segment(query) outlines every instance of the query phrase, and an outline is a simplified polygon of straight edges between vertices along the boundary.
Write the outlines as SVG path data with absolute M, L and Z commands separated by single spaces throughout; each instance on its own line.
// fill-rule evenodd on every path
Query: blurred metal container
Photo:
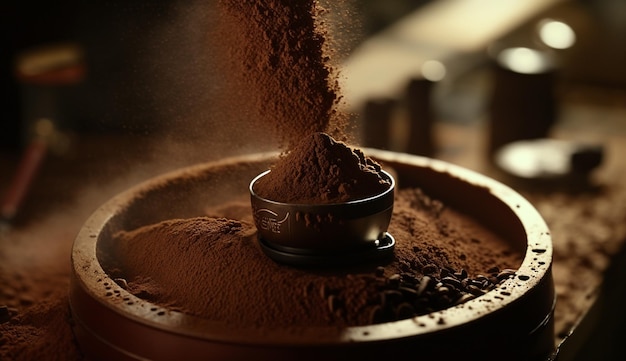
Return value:
M 541 138 L 545 138 L 555 122 L 558 111 L 555 98 L 555 80 L 557 67 L 553 58 L 549 52 L 522 47 L 504 49 L 498 52 L 492 62 L 493 87 L 488 108 L 488 139 L 487 150 L 490 157 L 502 146 L 515 141 Z

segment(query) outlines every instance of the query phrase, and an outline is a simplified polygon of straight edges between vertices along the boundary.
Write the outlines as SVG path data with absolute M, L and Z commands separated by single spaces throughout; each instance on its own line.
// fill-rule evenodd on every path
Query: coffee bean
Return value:
M 387 278 L 390 280 L 395 281 L 400 281 L 402 277 L 401 275 L 396 273 L 397 274 L 393 274 Z
M 414 307 L 410 304 L 406 302 L 403 302 L 396 307 L 394 312 L 395 314 L 396 319 L 404 319 L 409 318 L 415 315 L 415 311 Z
M 455 271 L 454 275 L 457 279 L 462 280 L 466 279 L 468 276 L 467 271 L 463 269 L 460 270 L 462 271 L 456 272 Z
M 455 305 L 458 305 L 468 301 L 475 298 L 476 296 L 472 294 L 468 293 L 464 293 L 455 301 Z
M 423 269 L 423 265 L 419 260 L 415 259 L 410 261 L 411 263 L 412 269 L 415 270 Z
M 444 278 L 450 275 L 451 274 L 450 270 L 446 269 L 447 268 L 442 268 L 440 271 L 440 277 L 443 278 Z
M 418 297 L 419 296 L 417 290 L 413 289 L 415 288 L 405 287 L 399 287 L 398 291 L 399 290 L 402 293 L 405 298 L 410 299 L 414 299 Z
M 423 270 L 422 270 L 424 274 L 428 275 L 432 275 L 436 273 L 438 268 L 436 265 L 432 264 L 426 264 L 428 265 L 424 266 Z
M 119 285 L 119 286 L 125 290 L 128 290 L 128 286 L 127 281 L 123 278 L 117 278 L 113 280 Z
M 457 289 L 461 288 L 461 283 L 458 279 L 451 277 L 445 277 L 442 279 L 442 283 L 446 285 L 451 286 Z
M 431 278 L 428 276 L 424 276 L 421 280 L 419 286 L 419 287 L 417 290 L 417 294 L 420 295 L 424 293 L 424 292 L 429 286 L 431 282 Z
M 422 311 L 426 309 L 430 304 L 430 299 L 426 297 L 420 297 L 413 302 L 414 307 L 419 311 L 417 312 L 421 314 L 423 313 Z
M 406 261 L 402 261 L 401 263 L 400 261 L 399 268 L 404 272 L 408 272 L 412 270 L 411 265 L 407 262 Z
M 396 288 L 400 285 L 401 278 L 400 274 L 394 274 L 390 276 L 389 276 L 387 280 L 388 283 L 391 287 Z
M 473 295 L 478 296 L 485 294 L 485 291 L 484 291 L 480 288 L 473 285 L 469 285 L 468 287 L 468 291 Z
M 401 302 L 404 298 L 403 294 L 399 291 L 395 290 L 388 290 L 383 292 L 385 302 L 383 303 L 386 305 L 395 305 Z
M 515 270 L 509 269 L 505 269 L 500 272 L 496 276 L 499 281 L 502 281 L 514 276 L 516 272 Z
M 408 273 L 403 273 L 402 272 L 401 277 L 402 282 L 412 285 L 414 285 L 418 283 L 418 281 L 414 274 Z
M 371 324 L 376 324 L 381 323 L 385 321 L 383 308 L 380 306 L 375 306 L 371 308 L 369 315 L 369 319 Z
M 501 270 L 495 266 L 489 269 L 488 276 L 480 274 L 475 277 L 470 277 L 465 269 L 456 270 L 446 266 L 440 268 L 434 264 L 428 264 L 421 269 L 424 275 L 420 278 L 412 271 L 403 271 L 385 278 L 379 276 L 384 274 L 383 267 L 377 268 L 376 273 L 379 277 L 372 279 L 380 292 L 378 302 L 374 302 L 374 306 L 370 312 L 371 323 L 385 322 L 427 314 L 461 304 L 484 294 L 496 288 L 499 283 L 515 275 L 516 271 L 509 269 Z M 338 304 L 328 305 L 335 312 L 340 309 Z M 327 298 L 330 293 L 326 290 Z
M 437 307 L 437 309 L 444 309 L 452 305 L 452 298 L 447 294 L 440 294 L 436 299 L 435 303 Z

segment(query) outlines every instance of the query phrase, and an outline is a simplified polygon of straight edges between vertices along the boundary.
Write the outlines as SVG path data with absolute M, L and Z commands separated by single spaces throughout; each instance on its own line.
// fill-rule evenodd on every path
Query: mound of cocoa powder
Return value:
M 366 198 L 382 193 L 390 187 L 391 183 L 382 173 L 380 165 L 370 158 L 365 156 L 361 150 L 351 148 L 343 142 L 338 142 L 327 134 L 319 132 L 304 138 L 298 145 L 271 167 L 271 172 L 256 182 L 254 191 L 261 197 L 279 202 L 307 204 L 336 203 Z
M 256 231 L 250 220 L 249 202 L 234 201 L 209 211 L 206 217 L 170 220 L 132 230 L 117 233 L 101 261 L 106 271 L 137 296 L 161 305 L 193 315 L 224 323 L 224 327 L 268 329 L 320 326 L 338 328 L 396 320 L 440 310 L 475 297 L 495 287 L 497 283 L 511 276 L 522 261 L 522 255 L 510 248 L 506 242 L 470 218 L 430 198 L 418 189 L 404 189 L 398 192 L 390 229 L 397 242 L 394 259 L 345 268 L 325 269 L 296 268 L 276 263 L 264 255 L 256 240 Z M 226 213 L 234 219 L 220 218 Z

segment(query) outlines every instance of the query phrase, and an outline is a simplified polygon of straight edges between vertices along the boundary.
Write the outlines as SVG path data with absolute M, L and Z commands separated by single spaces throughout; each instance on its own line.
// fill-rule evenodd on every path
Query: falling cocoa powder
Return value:
M 219 43 L 227 53 L 224 69 L 231 85 L 230 102 L 239 98 L 241 106 L 249 109 L 249 118 L 252 123 L 260 127 L 270 128 L 278 138 L 282 149 L 291 149 L 300 139 L 314 132 L 328 132 L 339 139 L 344 139 L 345 118 L 334 109 L 340 99 L 337 75 L 331 64 L 330 51 L 327 42 L 328 34 L 320 17 L 323 11 L 316 0 L 293 1 L 289 0 L 220 0 L 218 4 L 220 12 Z
M 263 198 L 286 203 L 314 204 L 327 203 L 337 203 L 366 198 L 383 192 L 389 188 L 392 183 L 382 174 L 380 165 L 371 159 L 365 156 L 361 150 L 351 148 L 342 142 L 338 142 L 325 133 L 314 133 L 304 139 L 285 156 L 272 166 L 271 172 L 255 183 L 255 192 Z
M 142 298 L 176 310 L 223 323 L 224 327 L 265 329 L 320 326 L 342 327 L 375 323 L 427 313 L 475 297 L 489 289 L 476 289 L 477 294 L 461 293 L 443 303 L 435 288 L 440 278 L 443 282 L 468 281 L 473 277 L 509 277 L 519 265 L 523 256 L 509 247 L 506 242 L 470 218 L 431 199 L 416 189 L 404 189 L 398 193 L 390 230 L 398 240 L 394 259 L 345 268 L 319 269 L 296 268 L 279 264 L 264 255 L 256 240 L 256 230 L 249 220 L 249 203 L 233 202 L 223 206 L 234 219 L 216 218 L 223 212 L 219 209 L 212 210 L 209 217 L 170 220 L 129 231 L 122 231 L 116 234 L 106 255 L 100 257 L 105 270 L 114 278 L 124 279 L 130 291 Z M 422 304 L 398 305 L 391 311 L 385 311 L 380 302 L 382 295 L 397 295 L 399 284 L 404 290 L 412 286 L 417 293 L 421 280 L 424 280 Z

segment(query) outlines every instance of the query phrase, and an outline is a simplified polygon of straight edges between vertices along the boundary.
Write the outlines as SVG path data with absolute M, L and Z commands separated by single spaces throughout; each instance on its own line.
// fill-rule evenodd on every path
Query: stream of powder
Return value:
M 219 41 L 227 52 L 223 58 L 226 62 L 221 64 L 228 75 L 230 83 L 228 98 L 235 99 L 247 110 L 251 123 L 262 128 L 269 128 L 277 136 L 281 150 L 291 149 L 300 139 L 314 132 L 327 132 L 337 139 L 344 140 L 345 119 L 335 108 L 340 99 L 337 75 L 332 68 L 327 36 L 321 16 L 324 11 L 315 0 L 219 0 Z

